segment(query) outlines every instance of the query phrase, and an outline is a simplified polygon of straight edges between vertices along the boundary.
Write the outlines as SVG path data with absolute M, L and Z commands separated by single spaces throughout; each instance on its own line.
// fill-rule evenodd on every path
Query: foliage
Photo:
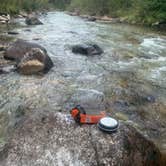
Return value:
M 86 13 L 100 15 L 109 15 L 113 17 L 123 17 L 128 18 L 128 21 L 134 21 L 140 23 L 146 24 L 150 24 L 158 21 L 159 22 L 166 22 L 166 4 L 165 0 L 71 0 L 70 10 L 74 10 L 77 9 L 81 11 L 79 12 Z
M 65 9 L 69 4 L 70 6 L 70 2 L 72 1 L 68 0 L 49 0 L 49 4 L 53 4 L 54 7 L 60 9 Z
M 93 15 L 109 15 L 113 17 L 123 17 L 128 19 L 128 21 L 134 21 L 138 23 L 149 24 L 151 24 L 157 22 L 166 22 L 166 4 L 165 0 L 0 0 L 0 12 L 17 13 L 21 10 L 30 11 L 38 10 L 43 8 L 46 9 L 50 6 L 55 8 L 62 9 L 67 9 L 73 11 L 77 10 L 81 12 L 82 13 L 87 13 Z
M 166 1 L 164 0 L 138 0 L 135 2 L 137 9 L 137 13 L 134 14 L 142 21 L 146 23 L 146 22 L 149 23 L 157 21 L 160 22 L 166 22 Z
M 15 14 L 19 12 L 19 10 L 33 11 L 41 8 L 45 8 L 48 3 L 48 0 L 0 0 L 0 12 L 5 12 L 13 14 Z

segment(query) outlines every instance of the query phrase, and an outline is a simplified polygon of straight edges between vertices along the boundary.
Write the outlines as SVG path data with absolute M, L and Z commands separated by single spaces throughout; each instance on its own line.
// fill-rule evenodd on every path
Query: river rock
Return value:
M 26 62 L 19 63 L 18 67 L 18 71 L 21 73 L 26 75 L 33 74 L 43 71 L 44 67 L 44 63 L 43 65 L 40 61 L 36 60 L 30 60 Z
M 0 13 L 0 23 L 8 23 L 10 20 L 10 15 L 6 13 Z
M 46 53 L 46 52 L 45 48 L 35 43 L 29 42 L 19 39 L 18 40 L 10 45 L 6 51 L 4 57 L 5 59 L 14 60 L 18 60 L 22 59 L 25 54 L 30 51 L 31 51 L 32 48 L 39 48 Z
M 5 50 L 7 47 L 6 45 L 1 45 L 0 43 L 0 52 Z
M 71 16 L 79 16 L 80 15 L 80 11 L 79 10 L 77 11 L 71 12 L 67 12 L 67 14 L 69 14 Z
M 106 15 L 102 17 L 98 17 L 97 19 L 104 21 L 112 21 L 112 17 L 106 16 Z
M 50 59 L 46 52 L 45 52 L 39 48 L 33 48 L 28 52 L 24 55 L 24 56 L 17 64 L 17 69 L 20 73 L 28 75 L 31 74 L 36 74 L 40 72 L 47 73 L 50 69 L 51 67 L 52 69 L 53 63 L 51 59 Z
M 29 16 L 31 17 L 27 17 L 25 21 L 27 25 L 42 25 L 43 24 L 38 18 L 34 16 Z
M 13 31 L 9 31 L 8 34 L 11 35 L 18 35 L 20 33 Z
M 164 30 L 165 28 L 166 30 L 166 21 L 159 21 L 161 22 L 156 22 L 152 24 L 152 28 L 153 27 L 159 28 Z
M 21 15 L 23 17 L 27 18 L 28 16 L 28 14 L 26 12 L 22 11 L 18 14 Z
M 92 22 L 96 21 L 96 18 L 94 17 L 89 17 L 88 16 L 87 21 L 91 21 Z
M 6 157 L 0 160 L 0 165 L 7 166 L 16 165 L 20 165 L 22 163 L 27 166 L 36 165 L 44 166 L 49 165 L 67 165 L 71 166 L 75 165 L 84 166 L 100 166 L 98 165 L 113 166 L 121 165 L 128 166 L 126 165 L 142 166 L 146 165 L 153 166 L 158 166 L 160 161 L 161 156 L 160 153 L 153 143 L 149 141 L 145 138 L 132 127 L 124 123 L 120 123 L 120 127 L 116 133 L 110 134 L 105 133 L 99 130 L 96 125 L 78 125 L 65 114 L 61 113 L 51 113 L 47 114 L 36 111 L 33 112 L 39 112 L 25 117 L 23 122 L 18 125 L 9 141 L 9 146 L 5 148 L 8 154 Z
M 83 44 L 81 45 L 76 45 L 72 47 L 72 52 L 77 54 L 81 54 L 89 56 L 92 55 L 99 55 L 103 53 L 103 51 L 98 45 L 94 44 Z

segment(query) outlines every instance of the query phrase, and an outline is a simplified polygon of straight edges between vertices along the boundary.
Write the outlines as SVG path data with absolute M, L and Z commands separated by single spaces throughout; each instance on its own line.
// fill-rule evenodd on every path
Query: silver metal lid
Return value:
M 119 125 L 119 124 L 117 120 L 110 117 L 105 117 L 101 119 L 100 120 L 98 124 L 98 127 L 102 130 L 108 132 L 113 132 L 117 130 Z

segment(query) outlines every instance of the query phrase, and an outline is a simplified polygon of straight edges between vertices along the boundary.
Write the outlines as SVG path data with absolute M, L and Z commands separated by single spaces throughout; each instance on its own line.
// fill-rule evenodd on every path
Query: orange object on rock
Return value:
M 79 105 L 78 105 L 70 111 L 71 114 L 75 121 L 81 124 L 97 124 L 101 118 L 105 117 L 107 115 L 103 112 L 101 112 L 101 113 L 97 115 L 93 115 L 87 114 L 86 113 L 84 109 L 84 108 Z

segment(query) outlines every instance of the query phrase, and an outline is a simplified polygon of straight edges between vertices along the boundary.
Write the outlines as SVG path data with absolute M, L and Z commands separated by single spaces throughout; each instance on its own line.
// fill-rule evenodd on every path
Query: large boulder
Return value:
M 39 72 L 43 71 L 44 67 L 44 64 L 37 60 L 27 60 L 29 61 L 19 63 L 18 66 L 18 71 L 22 74 L 28 75 L 33 74 L 39 73 Z
M 29 16 L 31 17 L 27 17 L 25 21 L 27 25 L 42 25 L 43 24 L 38 18 L 34 16 Z
M 5 53 L 4 58 L 10 60 L 17 60 L 15 61 L 22 59 L 25 54 L 30 51 L 31 51 L 32 48 L 39 48 L 45 52 L 46 54 L 46 49 L 43 47 L 35 43 L 24 41 L 26 40 L 19 39 L 18 40 L 10 45 L 7 49 Z
M 17 62 L 17 69 L 20 73 L 25 74 L 35 74 L 39 72 L 47 73 L 53 66 L 53 62 L 52 61 L 48 55 L 46 50 L 41 46 L 35 43 L 31 43 L 20 39 L 15 42 L 6 50 L 5 55 L 4 54 L 5 59 L 14 60 Z
M 17 65 L 17 69 L 20 73 L 25 74 L 35 74 L 41 72 L 45 73 L 48 72 L 53 65 L 53 63 L 49 57 L 46 52 L 45 52 L 39 48 L 33 48 L 28 52 L 26 53 L 20 61 L 18 61 Z
M 84 44 L 82 45 L 76 45 L 72 47 L 72 52 L 77 54 L 81 54 L 89 56 L 92 55 L 99 55 L 103 53 L 103 51 L 98 45 L 94 44 Z
M 78 125 L 71 119 L 65 114 L 59 113 L 49 113 L 45 111 L 41 114 L 41 110 L 33 112 L 37 112 L 31 115 L 26 115 L 23 122 L 18 125 L 13 134 L 8 146 L 4 150 L 8 155 L 3 157 L 0 161 L 0 165 L 6 166 L 17 165 L 21 163 L 26 166 L 37 165 L 43 166 L 60 165 L 66 165 L 71 166 L 75 165 L 84 166 L 105 166 L 114 166 L 121 165 L 128 166 L 132 165 L 137 166 L 143 166 L 147 165 L 152 166 L 157 166 L 160 164 L 160 160 L 161 156 L 160 153 L 153 143 L 149 141 L 136 131 L 134 128 L 123 123 L 120 123 L 120 127 L 116 133 L 110 134 L 105 133 L 99 130 L 96 125 Z

